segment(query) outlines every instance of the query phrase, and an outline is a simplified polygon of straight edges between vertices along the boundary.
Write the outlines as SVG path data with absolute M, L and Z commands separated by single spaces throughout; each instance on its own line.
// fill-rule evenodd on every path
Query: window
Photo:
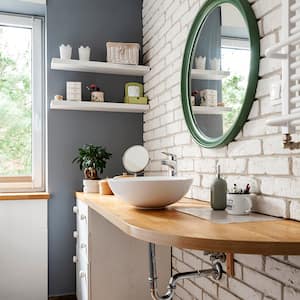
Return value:
M 17 16 L 6 14 L 0 14 L 0 192 L 25 191 L 40 191 L 44 190 L 44 183 L 45 179 L 44 172 L 45 151 L 44 132 L 45 123 L 44 106 L 45 99 L 44 94 L 44 75 L 43 18 Z
M 224 132 L 229 130 L 232 125 L 239 114 L 243 103 L 240 100 L 244 98 L 248 83 L 249 72 L 250 68 L 250 54 L 251 56 L 249 39 L 229 38 L 225 38 L 223 37 L 221 41 L 221 54 L 222 70 L 229 71 L 231 75 L 223 81 L 222 87 L 222 91 L 223 101 L 224 105 L 231 108 L 231 111 L 223 115 L 223 126 Z

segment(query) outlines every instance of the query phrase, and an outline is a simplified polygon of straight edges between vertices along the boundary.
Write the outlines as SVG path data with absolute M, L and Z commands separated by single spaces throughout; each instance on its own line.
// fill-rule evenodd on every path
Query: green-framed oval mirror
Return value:
M 183 59 L 181 84 L 182 104 L 186 124 L 194 140 L 203 147 L 212 148 L 224 146 L 231 142 L 241 130 L 249 115 L 255 96 L 258 78 L 260 53 L 260 42 L 257 21 L 250 5 L 247 0 L 208 0 L 201 8 L 195 19 L 188 36 Z

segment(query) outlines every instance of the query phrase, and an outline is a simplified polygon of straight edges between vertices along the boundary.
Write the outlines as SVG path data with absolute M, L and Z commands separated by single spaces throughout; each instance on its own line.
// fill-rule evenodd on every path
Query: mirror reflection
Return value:
M 199 32 L 192 59 L 191 80 L 191 105 L 195 121 L 201 133 L 209 138 L 218 138 L 224 135 L 234 124 L 239 114 L 243 104 L 245 95 L 247 89 L 251 55 L 249 34 L 247 26 L 239 10 L 230 4 L 223 4 L 214 9 L 207 17 Z

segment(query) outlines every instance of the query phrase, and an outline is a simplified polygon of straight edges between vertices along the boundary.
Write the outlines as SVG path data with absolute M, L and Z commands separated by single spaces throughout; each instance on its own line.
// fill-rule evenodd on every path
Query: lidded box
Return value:
M 126 64 L 137 65 L 139 64 L 139 57 L 140 45 L 136 43 L 124 43 L 112 42 L 108 42 L 106 43 L 107 51 L 107 62 L 122 64 Z

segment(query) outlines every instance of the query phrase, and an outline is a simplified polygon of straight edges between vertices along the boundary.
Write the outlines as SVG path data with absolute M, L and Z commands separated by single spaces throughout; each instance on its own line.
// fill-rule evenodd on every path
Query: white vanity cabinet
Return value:
M 73 236 L 76 240 L 76 254 L 73 258 L 74 263 L 76 263 L 76 292 L 78 300 L 87 300 L 91 299 L 89 294 L 90 292 L 90 267 L 89 242 L 89 235 L 88 212 L 88 206 L 81 201 L 77 201 L 76 205 L 73 209 L 73 211 L 76 215 L 76 231 L 73 232 Z
M 133 238 L 122 232 L 92 209 L 83 201 L 77 199 L 75 208 L 77 228 L 73 235 L 77 239 L 76 246 L 76 256 L 73 258 L 76 263 L 76 282 L 77 286 L 76 291 L 78 300 L 139 300 L 151 300 L 148 280 L 148 247 L 147 243 Z M 157 250 L 159 273 L 163 290 L 165 289 L 171 271 L 170 262 L 170 247 L 158 247 Z

